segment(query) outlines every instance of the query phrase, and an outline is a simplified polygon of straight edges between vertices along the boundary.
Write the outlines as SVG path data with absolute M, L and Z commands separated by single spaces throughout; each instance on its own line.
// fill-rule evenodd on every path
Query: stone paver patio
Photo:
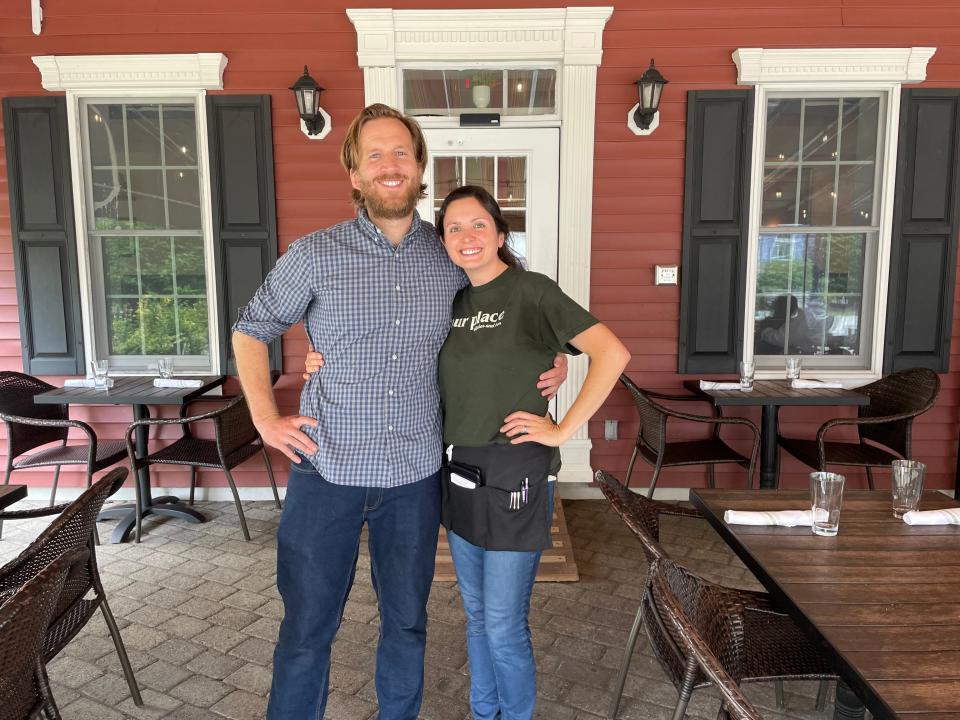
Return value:
M 280 513 L 265 501 L 245 504 L 252 542 L 243 542 L 232 503 L 197 503 L 210 521 L 201 525 L 149 519 L 141 545 L 101 545 L 97 551 L 104 583 L 143 692 L 145 706 L 137 709 L 129 695 L 106 627 L 99 613 L 49 667 L 56 698 L 65 720 L 121 720 L 131 718 L 178 720 L 255 720 L 264 717 L 274 643 L 283 611 L 275 585 L 275 532 Z M 605 717 L 612 686 L 642 588 L 643 566 L 637 543 L 603 501 L 580 500 L 563 503 L 581 577 L 580 583 L 538 583 L 533 594 L 531 621 L 539 671 L 538 718 L 553 720 L 592 720 Z M 326 718 L 333 720 L 365 720 L 376 717 L 376 696 L 372 679 L 378 627 L 376 600 L 369 579 L 365 547 L 335 648 Z M 421 716 L 424 720 L 469 720 L 468 684 L 463 615 L 455 583 L 434 583 L 430 601 L 425 695 Z M 747 587 L 758 585 L 705 521 L 664 518 L 663 541 L 673 556 L 712 580 Z M 619 715 L 624 720 L 657 720 L 671 717 L 676 695 L 641 637 L 632 665 Z M 748 685 L 748 695 L 768 718 L 831 718 L 832 706 L 822 713 L 814 711 L 816 683 L 786 683 L 786 712 L 776 712 L 772 685 Z M 42 520 L 5 523 L 0 559 L 7 561 L 23 548 L 44 526 Z M 692 718 L 716 718 L 718 697 L 709 689 L 696 692 L 687 714 Z M 103 523 L 100 535 L 106 539 L 111 523 Z

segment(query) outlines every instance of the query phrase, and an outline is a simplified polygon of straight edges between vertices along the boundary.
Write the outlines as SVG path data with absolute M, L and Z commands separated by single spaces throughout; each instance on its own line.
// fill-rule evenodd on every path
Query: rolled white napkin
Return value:
M 95 379 L 93 378 L 76 378 L 74 379 L 65 379 L 63 387 L 73 387 L 96 388 Z M 105 386 L 103 389 L 107 389 L 113 386 L 114 382 L 112 378 L 107 378 Z
M 830 388 L 842 389 L 843 386 L 840 382 L 830 381 L 806 380 L 800 379 L 793 379 L 790 384 L 793 389 L 807 389 Z
M 937 525 L 960 524 L 960 508 L 949 508 L 947 509 L 925 511 L 910 511 L 904 514 L 903 519 L 904 522 L 911 525 Z
M 160 388 L 198 388 L 202 386 L 202 381 L 198 379 L 172 378 L 157 378 L 153 380 L 153 386 Z
M 813 521 L 812 510 L 756 511 L 745 511 L 725 510 L 724 521 L 729 524 L 752 525 L 770 525 L 786 527 L 805 526 L 811 526 Z M 817 515 L 826 520 L 827 514 L 825 510 L 820 509 Z
M 740 382 L 715 382 L 703 380 L 700 380 L 700 390 L 741 390 Z

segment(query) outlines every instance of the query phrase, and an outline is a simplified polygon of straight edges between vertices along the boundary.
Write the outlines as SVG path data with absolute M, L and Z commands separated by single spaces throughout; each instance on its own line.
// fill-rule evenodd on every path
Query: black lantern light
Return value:
M 636 82 L 639 93 L 639 103 L 634 114 L 634 123 L 641 129 L 649 129 L 651 123 L 658 110 L 663 88 L 668 82 L 655 67 L 654 59 L 651 59 L 650 66 Z
M 325 122 L 319 106 L 320 95 L 324 89 L 309 75 L 308 69 L 305 64 L 303 74 L 290 89 L 294 92 L 299 113 L 307 129 L 308 135 L 317 135 L 323 131 Z

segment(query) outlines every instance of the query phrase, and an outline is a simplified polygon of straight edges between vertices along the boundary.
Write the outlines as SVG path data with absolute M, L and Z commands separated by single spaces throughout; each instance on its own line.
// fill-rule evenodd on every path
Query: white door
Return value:
M 495 196 L 511 228 L 510 242 L 515 253 L 523 259 L 526 267 L 557 280 L 559 161 L 559 128 L 459 128 L 455 129 L 428 129 L 424 131 L 429 151 L 429 158 L 423 182 L 427 185 L 427 196 L 418 207 L 421 217 L 433 221 L 446 194 L 457 187 L 466 184 L 483 186 Z

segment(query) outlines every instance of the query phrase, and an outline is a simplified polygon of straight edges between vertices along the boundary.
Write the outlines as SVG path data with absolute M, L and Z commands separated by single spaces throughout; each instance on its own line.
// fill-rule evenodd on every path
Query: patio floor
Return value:
M 243 543 L 232 503 L 197 503 L 210 522 L 192 526 L 181 521 L 149 519 L 141 545 L 101 545 L 97 551 L 104 583 L 143 692 L 145 706 L 137 709 L 130 698 L 106 627 L 99 613 L 48 668 L 64 720 L 117 720 L 135 718 L 254 720 L 264 718 L 273 648 L 283 610 L 275 586 L 275 530 L 280 514 L 266 501 L 245 504 L 252 542 Z M 642 587 L 642 558 L 636 541 L 603 501 L 577 500 L 563 503 L 581 577 L 579 583 L 542 583 L 534 589 L 531 618 L 539 672 L 537 717 L 552 720 L 592 720 L 605 716 L 611 690 Z M 365 550 L 335 647 L 327 719 L 364 720 L 375 717 L 377 708 L 372 678 L 378 627 L 377 610 Z M 469 720 L 468 684 L 463 615 L 455 583 L 435 583 L 430 600 L 425 693 L 421 718 L 428 720 Z M 664 544 L 672 555 L 712 580 L 754 588 L 756 582 L 704 521 L 665 517 L 662 528 Z M 677 694 L 663 675 L 642 636 L 632 665 L 619 717 L 625 720 L 670 718 Z M 776 712 L 772 684 L 748 686 L 747 693 L 766 718 L 830 718 L 832 706 L 822 713 L 815 712 L 816 683 L 786 683 L 786 712 Z M 5 522 L 0 561 L 13 557 L 43 528 L 43 521 Z M 687 717 L 714 719 L 719 703 L 710 689 L 695 692 Z M 112 522 L 100 526 L 103 538 Z

